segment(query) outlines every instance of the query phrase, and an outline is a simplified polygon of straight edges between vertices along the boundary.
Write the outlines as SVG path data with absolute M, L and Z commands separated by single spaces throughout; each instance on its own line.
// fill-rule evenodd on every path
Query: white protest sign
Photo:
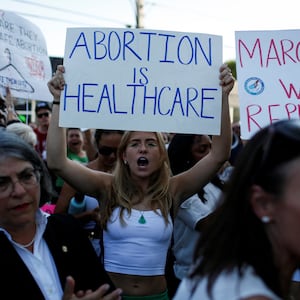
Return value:
M 12 12 L 0 10 L 0 86 L 4 91 L 6 86 L 10 87 L 11 92 L 14 97 L 35 100 L 52 101 L 52 97 L 47 87 L 47 83 L 51 77 L 51 65 L 50 60 L 47 54 L 47 49 L 44 37 L 39 28 L 29 21 Z
M 69 28 L 67 32 L 64 60 L 66 86 L 61 96 L 60 115 L 60 127 L 71 127 L 155 131 L 219 134 L 220 130 L 221 102 L 221 88 L 219 84 L 219 68 L 222 63 L 222 37 L 204 34 L 171 32 L 139 29 L 79 28 Z
M 243 139 L 249 139 L 255 132 L 268 125 L 282 119 L 300 119 L 300 87 L 299 83 L 300 67 L 300 30 L 281 30 L 279 31 L 239 31 L 235 33 L 236 41 L 236 52 L 237 56 L 236 61 L 240 107 L 241 135 Z

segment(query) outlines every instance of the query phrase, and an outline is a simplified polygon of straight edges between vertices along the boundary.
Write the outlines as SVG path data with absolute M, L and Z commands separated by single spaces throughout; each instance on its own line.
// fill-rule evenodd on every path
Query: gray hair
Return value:
M 32 127 L 24 123 L 20 122 L 16 123 L 14 123 L 7 125 L 6 130 L 7 128 L 7 131 L 16 133 L 18 135 L 33 147 L 37 144 L 37 137 Z
M 35 170 L 39 171 L 41 176 L 40 181 L 41 193 L 40 202 L 40 206 L 47 202 L 51 201 L 55 195 L 52 182 L 47 168 L 45 164 L 37 152 L 26 141 L 16 134 L 12 132 L 5 130 L 0 130 L 0 165 L 2 160 L 8 158 L 16 158 L 28 162 L 32 165 Z

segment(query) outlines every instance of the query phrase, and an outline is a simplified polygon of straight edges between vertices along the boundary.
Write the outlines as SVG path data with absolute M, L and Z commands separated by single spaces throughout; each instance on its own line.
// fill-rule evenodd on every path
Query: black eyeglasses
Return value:
M 99 154 L 100 154 L 104 156 L 110 156 L 113 152 L 116 156 L 117 152 L 117 148 L 105 146 L 99 146 L 98 149 Z
M 49 117 L 49 112 L 45 112 L 43 113 L 37 114 L 38 119 L 39 118 L 42 118 L 44 116 L 45 117 Z
M 13 181 L 11 177 L 0 177 L 0 196 L 3 197 L 7 197 L 11 194 L 14 189 L 17 182 L 23 186 L 23 188 L 27 189 L 31 188 L 39 183 L 40 179 L 40 172 L 34 169 L 27 169 L 29 170 L 25 170 L 16 176 L 17 178 L 18 179 L 14 180 Z

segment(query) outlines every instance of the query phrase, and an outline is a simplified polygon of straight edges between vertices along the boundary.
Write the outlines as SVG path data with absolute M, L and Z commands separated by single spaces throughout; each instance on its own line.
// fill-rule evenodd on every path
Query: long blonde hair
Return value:
M 125 152 L 133 132 L 131 130 L 124 133 L 119 146 L 117 156 L 118 156 L 115 168 L 113 173 L 114 177 L 111 191 L 106 200 L 102 201 L 101 214 L 101 222 L 103 227 L 106 228 L 106 224 L 111 215 L 114 208 L 117 207 L 121 207 L 120 214 L 121 220 L 124 224 L 123 213 L 125 209 L 130 213 L 133 205 L 139 202 L 133 202 L 133 199 L 142 199 L 148 196 L 151 200 L 151 206 L 154 211 L 158 207 L 161 211 L 166 223 L 168 222 L 168 216 L 172 203 L 172 199 L 169 190 L 169 181 L 171 174 L 168 156 L 163 138 L 163 136 L 159 133 L 154 133 L 157 140 L 160 153 L 160 167 L 151 176 L 149 185 L 145 194 L 133 181 L 128 167 L 123 160 L 123 153 Z

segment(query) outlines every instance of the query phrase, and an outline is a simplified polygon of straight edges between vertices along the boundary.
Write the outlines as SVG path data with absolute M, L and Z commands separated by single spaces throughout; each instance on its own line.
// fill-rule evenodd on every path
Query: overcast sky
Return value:
M 144 14 L 143 21 L 145 29 L 155 29 L 175 31 L 194 32 L 214 34 L 223 36 L 223 61 L 235 59 L 235 31 L 246 30 L 265 30 L 300 29 L 300 21 L 299 12 L 300 4 L 299 0 L 270 1 L 258 0 L 247 1 L 239 0 L 211 0 L 207 1 L 195 0 L 144 0 Z M 28 19 L 40 28 L 45 37 L 49 56 L 64 56 L 66 28 L 71 27 L 116 27 L 123 28 L 128 25 L 135 27 L 135 0 L 86 0 L 82 1 L 74 0 L 1 0 L 0 9 L 13 11 Z

